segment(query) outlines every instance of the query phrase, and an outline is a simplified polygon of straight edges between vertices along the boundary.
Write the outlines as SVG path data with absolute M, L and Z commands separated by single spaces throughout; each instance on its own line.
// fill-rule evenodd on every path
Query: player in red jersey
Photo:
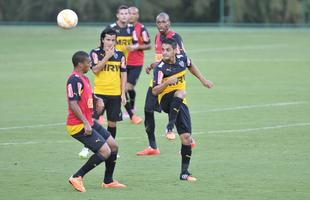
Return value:
M 97 111 L 101 112 L 104 106 L 103 101 L 94 95 L 91 86 L 89 79 L 85 75 L 89 70 L 91 61 L 88 54 L 82 51 L 78 51 L 73 55 L 72 60 L 74 66 L 74 70 L 69 76 L 67 82 L 67 89 L 68 113 L 66 127 L 69 134 L 74 138 L 82 143 L 94 153 L 82 167 L 74 174 L 69 178 L 69 182 L 78 192 L 85 192 L 86 190 L 83 183 L 83 177 L 94 168 L 103 162 L 105 162 L 106 166 L 105 174 L 102 185 L 103 188 L 123 188 L 127 186 L 113 179 L 113 174 L 116 162 L 118 147 L 114 139 L 107 130 L 92 119 L 93 110 L 94 104 Z
M 142 23 L 138 22 L 139 16 L 139 12 L 138 8 L 134 7 L 129 7 L 128 12 L 129 10 L 129 22 L 134 26 L 133 37 L 133 45 L 128 45 L 127 50 L 129 51 L 127 61 L 127 82 L 126 86 L 127 96 L 127 103 L 125 106 L 127 113 L 123 116 L 131 117 L 134 113 L 136 92 L 135 90 L 135 86 L 137 82 L 144 64 L 144 50 L 148 50 L 152 48 L 151 47 L 148 31 Z

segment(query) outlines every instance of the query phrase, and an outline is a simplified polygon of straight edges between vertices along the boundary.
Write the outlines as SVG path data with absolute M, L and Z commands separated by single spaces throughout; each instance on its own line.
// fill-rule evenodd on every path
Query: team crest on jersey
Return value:
M 118 58 L 118 54 L 116 52 L 114 55 L 115 60 L 116 59 Z
M 130 34 L 130 29 L 131 28 L 127 27 L 127 33 Z
M 179 64 L 181 67 L 185 67 L 185 65 L 183 61 L 180 61 Z

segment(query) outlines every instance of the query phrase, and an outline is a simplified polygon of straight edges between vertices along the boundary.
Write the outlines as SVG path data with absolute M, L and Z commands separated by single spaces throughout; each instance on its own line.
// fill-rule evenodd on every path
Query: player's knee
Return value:
M 115 140 L 114 140 L 112 136 L 111 137 L 111 141 L 109 137 L 108 143 L 109 141 L 109 146 L 111 150 L 111 152 L 117 152 L 118 150 L 118 146 Z
M 174 94 L 175 97 L 180 97 L 178 98 L 184 99 L 186 97 L 186 93 L 185 90 L 177 90 Z
M 103 146 L 102 144 L 102 146 L 98 151 L 98 153 L 102 155 L 103 157 L 107 159 L 110 155 L 111 154 L 111 150 L 109 146 L 108 146 L 106 142 Z
M 191 145 L 191 143 L 192 139 L 190 134 L 189 133 L 185 133 L 180 135 L 181 141 L 182 144 L 185 145 Z
M 110 121 L 108 121 L 108 126 L 112 128 L 116 127 L 116 122 Z

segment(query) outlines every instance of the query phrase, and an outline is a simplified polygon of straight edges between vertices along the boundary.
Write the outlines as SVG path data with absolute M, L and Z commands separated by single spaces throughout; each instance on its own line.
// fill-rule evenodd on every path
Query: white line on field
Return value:
M 213 109 L 200 111 L 192 111 L 190 112 L 191 114 L 202 113 L 216 112 L 231 111 L 240 110 L 257 108 L 272 107 L 279 107 L 283 106 L 296 105 L 310 103 L 307 101 L 296 101 L 294 102 L 282 102 L 269 104 L 265 104 L 249 105 L 239 106 L 224 108 Z M 48 127 L 63 126 L 66 124 L 64 123 L 52 123 L 50 124 L 41 124 L 24 126 L 6 127 L 0 127 L 0 131 L 9 130 L 19 129 L 32 128 Z M 162 117 L 158 117 L 156 118 L 160 118 Z
M 194 135 L 201 135 L 207 133 L 207 134 L 222 133 L 240 133 L 247 132 L 262 131 L 267 130 L 280 129 L 294 127 L 299 127 L 310 126 L 310 122 L 305 122 L 307 123 L 302 123 L 288 124 L 271 126 L 252 128 L 241 129 L 221 130 L 217 130 L 202 132 L 196 132 L 192 134 Z M 71 140 L 61 140 L 57 141 L 37 141 L 17 142 L 8 142 L 0 143 L 0 146 L 17 145 L 24 145 L 43 144 L 49 144 L 66 143 L 70 143 L 73 141 Z M 144 137 L 118 137 L 117 140 L 121 140 L 140 139 Z

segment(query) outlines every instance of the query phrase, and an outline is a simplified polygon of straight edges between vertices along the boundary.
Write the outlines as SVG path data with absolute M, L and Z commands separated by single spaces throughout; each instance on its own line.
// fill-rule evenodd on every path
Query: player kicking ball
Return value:
M 175 40 L 171 38 L 163 40 L 162 45 L 162 52 L 163 58 L 154 69 L 153 86 L 152 93 L 158 96 L 158 100 L 163 111 L 168 114 L 170 123 L 175 125 L 181 141 L 181 155 L 182 159 L 181 166 L 180 180 L 190 181 L 191 182 L 196 181 L 196 178 L 191 175 L 189 171 L 189 166 L 192 153 L 192 136 L 191 119 L 188 107 L 186 104 L 186 83 L 185 76 L 187 69 L 207 88 L 212 88 L 214 83 L 204 78 L 196 66 L 192 64 L 191 60 L 183 54 L 177 54 L 177 44 Z

